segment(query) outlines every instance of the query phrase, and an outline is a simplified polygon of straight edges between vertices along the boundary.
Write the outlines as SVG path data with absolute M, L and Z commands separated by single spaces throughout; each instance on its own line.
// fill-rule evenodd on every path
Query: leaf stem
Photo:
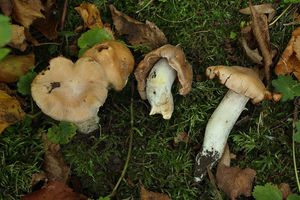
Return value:
M 298 119 L 298 108 L 300 100 L 300 99 L 296 98 L 294 102 L 295 107 L 294 112 L 293 123 L 292 127 L 293 125 L 292 145 L 292 149 L 293 163 L 295 175 L 297 186 L 298 188 L 299 193 L 300 191 L 300 184 L 298 172 L 296 158 L 295 141 L 294 137 L 295 131 L 296 122 Z

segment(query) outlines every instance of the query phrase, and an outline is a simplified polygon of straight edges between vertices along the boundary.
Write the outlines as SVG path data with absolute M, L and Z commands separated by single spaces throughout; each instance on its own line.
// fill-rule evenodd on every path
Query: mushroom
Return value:
M 114 41 L 108 41 L 104 43 L 96 45 L 87 51 L 81 58 L 77 60 L 75 64 L 69 59 L 62 57 L 58 57 L 50 60 L 50 65 L 35 78 L 31 86 L 32 97 L 44 113 L 56 120 L 72 122 L 77 126 L 80 132 L 87 133 L 92 131 L 98 128 L 99 118 L 97 114 L 99 109 L 105 102 L 109 88 L 112 87 L 119 92 L 126 84 L 128 77 L 133 70 L 134 60 L 130 50 L 121 43 Z
M 234 66 L 230 67 L 226 66 L 211 66 L 206 69 L 206 75 L 211 79 L 218 77 L 221 83 L 225 85 L 229 90 L 224 97 L 208 121 L 206 128 L 202 150 L 196 157 L 196 162 L 194 178 L 196 182 L 202 181 L 208 167 L 212 167 L 222 156 L 228 136 L 234 125 L 244 108 L 249 99 L 255 104 L 258 103 L 264 99 L 272 99 L 272 94 L 267 90 L 262 82 L 259 78 L 258 74 L 252 69 L 238 66 Z
M 171 91 L 171 88 L 177 74 L 181 87 L 178 92 L 182 95 L 185 95 L 190 92 L 192 83 L 192 67 L 186 60 L 184 53 L 180 47 L 167 44 L 157 49 L 152 51 L 145 56 L 143 60 L 139 63 L 134 73 L 138 83 L 138 90 L 140 95 L 142 99 L 148 99 L 151 106 L 150 116 L 158 113 L 162 114 L 164 119 L 170 119 L 174 109 L 173 99 Z

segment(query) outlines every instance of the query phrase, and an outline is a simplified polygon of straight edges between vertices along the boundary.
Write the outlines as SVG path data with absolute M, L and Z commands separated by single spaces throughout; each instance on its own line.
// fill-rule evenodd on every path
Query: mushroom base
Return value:
M 97 115 L 87 120 L 82 122 L 78 122 L 74 123 L 77 127 L 79 132 L 83 133 L 87 133 L 86 134 L 91 132 L 99 128 L 99 118 Z

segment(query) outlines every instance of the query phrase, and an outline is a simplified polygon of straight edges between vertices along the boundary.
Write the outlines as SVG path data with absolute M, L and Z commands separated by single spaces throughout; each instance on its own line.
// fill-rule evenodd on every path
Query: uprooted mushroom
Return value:
M 62 121 L 66 121 L 74 123 L 78 126 L 79 131 L 86 133 L 90 132 L 98 128 L 99 118 L 97 114 L 99 109 L 105 102 L 109 88 L 112 87 L 116 90 L 122 90 L 126 84 L 128 76 L 133 71 L 134 59 L 129 49 L 119 42 L 113 41 L 108 41 L 104 43 L 96 45 L 90 49 L 79 59 L 74 63 L 69 59 L 62 57 L 57 57 L 50 60 L 50 65 L 33 80 L 31 87 L 32 97 L 43 112 L 56 120 Z
M 225 85 L 229 90 L 224 97 L 210 118 L 206 127 L 204 140 L 201 152 L 196 156 L 195 177 L 195 181 L 198 182 L 202 180 L 208 167 L 212 167 L 221 157 L 229 134 L 249 99 L 251 99 L 255 105 L 265 99 L 273 99 L 272 94 L 267 90 L 256 72 L 252 69 L 238 66 L 234 66 L 230 67 L 226 66 L 211 66 L 206 69 L 206 75 L 211 79 L 218 77 L 221 83 Z
M 142 99 L 148 99 L 151 105 L 150 116 L 158 113 L 162 114 L 164 119 L 170 119 L 172 115 L 174 108 L 173 97 L 171 92 L 171 88 L 177 74 L 181 87 L 178 92 L 182 95 L 185 95 L 189 93 L 191 89 L 192 79 L 192 67 L 186 60 L 184 53 L 180 47 L 167 44 L 157 49 L 152 51 L 146 55 L 142 61 L 138 64 L 137 68 L 134 73 L 138 83 L 138 90 L 140 95 Z

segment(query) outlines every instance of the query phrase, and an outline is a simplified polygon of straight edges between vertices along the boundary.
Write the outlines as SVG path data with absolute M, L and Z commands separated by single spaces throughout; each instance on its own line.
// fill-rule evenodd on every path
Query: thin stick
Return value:
M 65 0 L 64 4 L 63 11 L 61 19 L 61 23 L 60 26 L 61 24 L 60 29 L 62 31 L 64 29 L 65 21 L 67 10 L 68 0 Z
M 111 198 L 115 196 L 118 188 L 126 173 L 129 163 L 131 155 L 132 150 L 133 138 L 134 124 L 133 107 L 133 92 L 134 90 L 132 88 L 134 88 L 134 86 L 133 82 L 132 82 L 131 95 L 130 112 L 130 124 L 131 126 L 129 134 L 129 147 L 125 164 L 120 177 L 119 177 L 118 181 L 112 191 L 110 195 L 108 196 Z
M 269 27 L 275 24 L 288 10 L 292 5 L 291 3 L 281 14 L 272 21 L 269 25 Z
M 298 119 L 298 110 L 299 102 L 300 102 L 298 98 L 296 98 L 294 102 L 295 107 L 294 112 L 293 123 L 293 127 L 292 144 L 292 151 L 293 161 L 294 169 L 296 180 L 296 181 L 298 188 L 299 193 L 300 191 L 300 184 L 298 172 L 297 167 L 296 157 L 295 146 L 295 142 L 294 138 L 296 122 Z

